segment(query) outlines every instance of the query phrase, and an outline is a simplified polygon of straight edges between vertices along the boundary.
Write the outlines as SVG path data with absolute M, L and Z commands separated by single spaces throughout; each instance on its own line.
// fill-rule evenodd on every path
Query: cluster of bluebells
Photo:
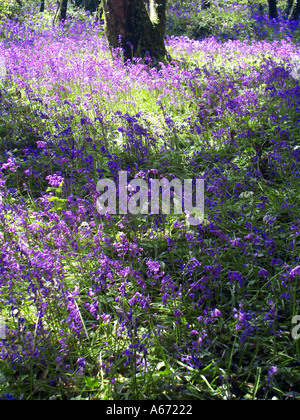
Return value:
M 125 64 L 117 56 L 112 64 L 107 43 L 96 35 L 96 29 L 75 23 L 64 33 L 35 22 L 33 31 L 25 24 L 7 21 L 1 28 L 0 54 L 5 57 L 7 68 L 7 84 L 17 84 L 34 110 L 33 119 L 40 131 L 31 145 L 22 140 L 11 150 L 10 137 L 3 140 L 0 157 L 0 291 L 0 308 L 7 320 L 6 340 L 0 340 L 0 358 L 16 372 L 43 369 L 48 365 L 55 365 L 48 378 L 49 385 L 65 384 L 70 377 L 83 377 L 94 369 L 108 376 L 120 371 L 127 375 L 133 364 L 138 373 L 152 372 L 151 357 L 157 342 L 181 363 L 185 372 L 197 371 L 211 360 L 206 357 L 218 347 L 219 331 L 230 329 L 224 348 L 232 348 L 231 335 L 237 336 L 241 344 L 254 345 L 259 334 L 275 334 L 280 341 L 279 312 L 290 313 L 297 282 L 300 275 L 299 246 L 300 225 L 297 204 L 289 194 L 290 189 L 299 184 L 300 151 L 294 133 L 299 133 L 300 87 L 291 74 L 291 63 L 297 55 L 299 47 L 288 40 L 251 43 L 237 40 L 224 43 L 213 37 L 200 42 L 184 37 L 167 38 L 167 45 L 177 57 L 198 57 L 196 67 L 181 59 L 152 70 L 143 64 Z M 118 171 L 127 170 L 130 175 L 148 180 L 153 177 L 175 178 L 178 169 L 188 177 L 202 176 L 205 181 L 205 222 L 193 228 L 187 225 L 184 215 L 168 218 L 164 215 L 132 217 L 128 216 L 99 215 L 95 208 L 97 179 L 104 177 L 117 178 Z M 191 139 L 190 148 L 178 155 L 181 138 Z M 269 186 L 281 192 L 275 203 L 268 191 Z M 88 347 L 96 340 L 96 361 Z M 18 188 L 29 194 L 27 201 L 17 193 Z M 149 103 L 136 92 L 147 92 Z M 267 376 L 271 380 L 276 372 L 274 366 Z M 4 106 L 4 89 L 0 96 L 0 103 Z M 169 157 L 176 154 L 176 166 Z M 252 298 L 257 291 L 259 304 Z M 286 183 L 286 190 L 281 184 L 282 176 Z M 35 98 L 38 91 L 44 99 Z

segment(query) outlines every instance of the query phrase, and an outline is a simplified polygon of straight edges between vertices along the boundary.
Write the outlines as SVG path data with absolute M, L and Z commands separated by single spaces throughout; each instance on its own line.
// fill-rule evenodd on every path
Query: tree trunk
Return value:
M 74 3 L 76 7 L 84 7 L 87 12 L 88 10 L 91 14 L 92 13 L 96 12 L 100 4 L 101 0 L 76 0 L 72 3 Z
M 61 3 L 59 15 L 59 20 L 61 21 L 65 21 L 66 19 L 67 10 L 68 4 L 68 0 L 61 0 Z
M 45 4 L 45 0 L 41 0 L 40 9 L 40 13 L 43 13 L 44 12 Z
M 286 6 L 285 13 L 289 16 L 293 6 L 293 0 L 287 0 Z
M 272 19 L 279 17 L 278 16 L 277 5 L 277 1 L 275 0 L 268 0 L 269 8 L 269 18 Z
M 121 47 L 124 52 L 124 59 L 127 60 L 136 57 L 142 58 L 151 57 L 153 64 L 166 61 L 167 53 L 164 41 L 166 21 L 166 4 L 167 0 L 150 0 L 150 6 L 148 12 L 144 0 L 102 0 L 102 4 L 104 12 L 107 39 L 111 49 Z
M 300 0 L 294 0 L 294 3 L 292 8 L 291 11 L 289 18 L 291 20 L 297 20 L 299 19 L 300 11 Z

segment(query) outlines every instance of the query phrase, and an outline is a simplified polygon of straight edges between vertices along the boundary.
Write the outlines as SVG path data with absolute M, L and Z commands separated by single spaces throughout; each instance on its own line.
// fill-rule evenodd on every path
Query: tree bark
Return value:
M 104 12 L 106 32 L 107 39 L 111 49 L 122 48 L 124 52 L 124 59 L 127 60 L 136 57 L 142 58 L 151 57 L 153 64 L 166 61 L 167 53 L 164 41 L 166 21 L 166 4 L 167 0 L 150 0 L 150 7 L 148 12 L 144 0 L 102 0 L 102 5 Z
M 40 13 L 43 13 L 44 12 L 45 4 L 45 0 L 41 0 L 40 9 Z
M 279 17 L 278 16 L 277 5 L 277 1 L 275 0 L 268 0 L 269 8 L 269 18 L 272 19 Z
M 297 20 L 299 19 L 300 11 L 300 0 L 294 0 L 294 4 L 293 4 L 289 18 L 291 20 Z
M 60 10 L 59 15 L 59 20 L 61 21 L 65 21 L 66 19 L 68 3 L 68 0 L 61 0 Z
M 87 12 L 88 10 L 91 14 L 92 13 L 96 12 L 100 4 L 101 0 L 76 0 L 72 3 L 74 3 L 76 7 L 84 7 Z

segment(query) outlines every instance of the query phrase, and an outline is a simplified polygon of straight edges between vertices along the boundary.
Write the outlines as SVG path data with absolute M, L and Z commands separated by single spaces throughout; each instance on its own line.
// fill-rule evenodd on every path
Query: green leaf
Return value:
M 86 387 L 92 390 L 98 387 L 99 387 L 99 383 L 97 378 L 89 377 L 86 376 L 84 379 L 85 379 L 85 383 Z

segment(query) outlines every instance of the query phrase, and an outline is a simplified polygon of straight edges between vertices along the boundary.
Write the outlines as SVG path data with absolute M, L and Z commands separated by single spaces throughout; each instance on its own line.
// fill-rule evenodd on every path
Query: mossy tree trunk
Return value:
M 166 4 L 167 0 L 150 0 L 149 11 L 144 0 L 102 0 L 105 21 L 106 33 L 110 48 L 113 49 L 121 47 L 124 52 L 124 59 L 127 60 L 136 57 L 142 58 L 151 57 L 154 64 L 161 62 L 166 62 L 167 57 L 167 53 L 164 41 L 166 21 Z
M 269 10 L 269 18 L 272 19 L 276 18 L 278 17 L 277 2 L 276 0 L 268 0 Z
M 290 15 L 289 18 L 291 20 L 297 20 L 299 19 L 300 11 L 300 0 L 294 0 L 294 3 L 291 9 Z

